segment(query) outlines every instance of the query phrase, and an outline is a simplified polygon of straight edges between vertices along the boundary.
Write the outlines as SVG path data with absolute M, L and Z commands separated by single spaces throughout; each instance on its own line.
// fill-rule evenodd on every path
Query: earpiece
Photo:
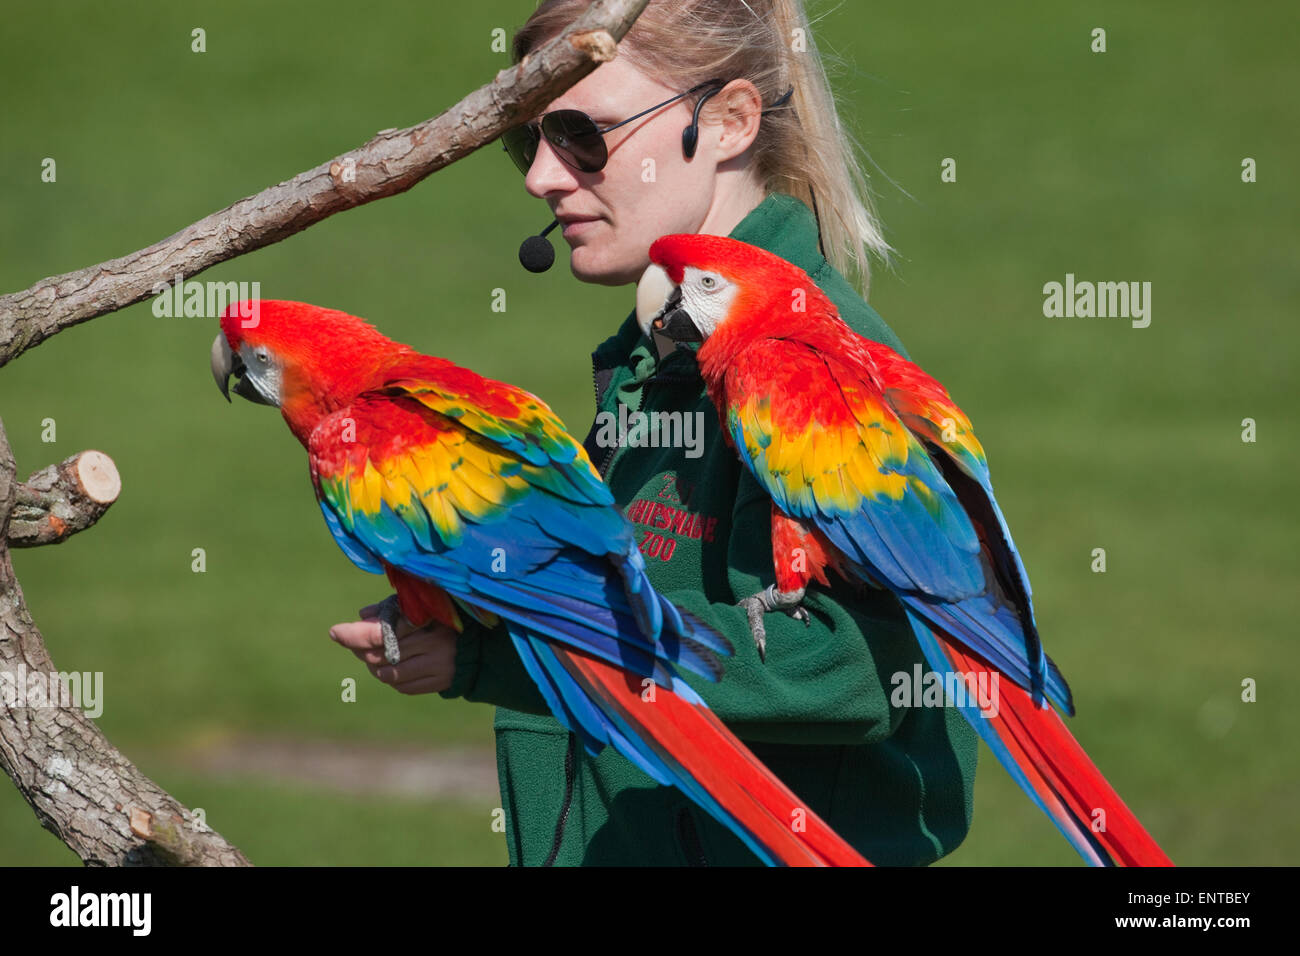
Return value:
M 708 99 L 720 92 L 724 88 L 719 86 L 703 94 L 695 106 L 691 124 L 683 130 L 682 139 L 683 153 L 688 160 L 693 158 L 698 144 L 699 130 L 699 119 L 701 111 Z

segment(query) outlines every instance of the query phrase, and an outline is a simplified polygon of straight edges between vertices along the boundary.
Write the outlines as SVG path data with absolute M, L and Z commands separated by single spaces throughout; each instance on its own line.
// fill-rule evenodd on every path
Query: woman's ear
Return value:
M 761 95 L 753 83 L 743 78 L 729 82 L 709 105 L 712 116 L 709 123 L 716 126 L 717 160 L 721 163 L 739 156 L 751 146 L 759 131 L 763 106 Z

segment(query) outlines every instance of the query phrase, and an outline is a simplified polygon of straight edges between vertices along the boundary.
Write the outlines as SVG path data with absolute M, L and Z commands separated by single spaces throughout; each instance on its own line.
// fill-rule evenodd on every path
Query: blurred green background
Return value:
M 948 3 L 810 5 L 845 116 L 880 168 L 873 180 L 896 264 L 876 270 L 869 300 L 971 415 L 990 456 L 998 494 L 1032 578 L 1042 634 L 1076 692 L 1075 734 L 1172 858 L 1180 864 L 1292 864 L 1300 844 L 1297 712 L 1278 682 L 1296 664 L 1296 472 L 1297 136 L 1294 4 L 1095 4 L 1085 13 L 1034 3 Z M 219 400 L 206 367 L 215 321 L 154 317 L 147 302 L 65 332 L 0 371 L 0 411 L 22 475 L 85 448 L 103 449 L 118 463 L 125 490 L 99 526 L 61 546 L 16 553 L 17 574 L 57 667 L 106 673 L 103 729 L 116 745 L 259 864 L 503 863 L 504 838 L 493 830 L 491 708 L 392 693 L 326 637 L 327 627 L 387 593 L 386 581 L 357 572 L 331 542 L 309 489 L 303 452 L 268 410 Z M 490 32 L 522 24 L 532 2 L 386 3 L 380 10 L 348 3 L 10 3 L 0 26 L 0 292 L 130 252 L 392 128 L 433 116 L 507 65 Z M 539 393 L 581 434 L 592 414 L 589 352 L 632 308 L 632 290 L 583 286 L 570 276 L 562 240 L 557 268 L 538 278 L 518 268 L 516 246 L 550 218 L 495 146 L 430 178 L 407 194 L 337 216 L 284 242 L 208 271 L 201 280 L 260 281 L 263 297 L 305 300 L 367 316 L 393 337 Z M 1078 857 L 984 752 L 971 833 L 950 864 L 1076 864 Z M 1152 282 L 1153 321 L 1143 330 L 1122 319 L 1045 319 L 1042 286 L 1070 272 L 1080 279 Z M 0 864 L 75 864 L 76 858 L 41 827 L 9 783 L 0 781 Z M 435 776 L 443 747 L 479 762 L 478 783 L 446 770 L 457 789 L 389 786 L 358 756 L 390 753 L 394 772 L 417 762 Z M 308 779 L 287 756 L 337 750 L 336 771 Z M 1241 182 L 1242 158 L 1258 161 L 1258 183 Z M 1090 52 L 1092 28 L 1107 30 L 1107 53 Z M 207 53 L 190 52 L 192 28 L 206 29 Z M 957 159 L 957 182 L 939 181 L 944 157 Z M 57 159 L 57 183 L 40 181 L 43 158 Z M 1241 702 L 1242 679 L 1258 681 L 1258 702 Z M 1107 573 L 1090 571 L 1093 548 L 1106 549 Z M 506 289 L 508 312 L 490 311 L 494 288 Z M 1258 442 L 1241 441 L 1245 417 L 1257 420 Z M 358 701 L 342 702 L 340 683 L 357 680 Z M 190 570 L 195 547 L 206 548 L 207 572 Z M 45 418 L 57 422 L 57 442 L 41 442 Z

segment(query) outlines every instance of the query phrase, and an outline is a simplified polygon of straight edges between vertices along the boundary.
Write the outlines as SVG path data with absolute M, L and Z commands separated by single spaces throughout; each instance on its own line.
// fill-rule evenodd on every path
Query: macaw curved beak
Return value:
M 219 334 L 214 341 L 211 350 L 211 370 L 218 387 L 228 402 L 230 401 L 228 381 L 232 374 L 243 374 L 242 362 L 231 350 L 224 334 Z
M 211 370 L 218 387 L 228 402 L 230 402 L 229 378 L 233 375 L 238 379 L 233 390 L 237 394 L 250 401 L 260 404 L 273 404 L 265 399 L 245 376 L 246 369 L 240 356 L 232 352 L 224 334 L 219 334 L 214 341 L 211 351 Z
M 703 342 L 703 336 L 687 311 L 681 307 L 682 295 L 680 286 L 676 285 L 661 266 L 652 262 L 638 282 L 636 308 L 637 321 L 645 335 L 650 336 L 652 332 L 656 332 L 676 342 Z

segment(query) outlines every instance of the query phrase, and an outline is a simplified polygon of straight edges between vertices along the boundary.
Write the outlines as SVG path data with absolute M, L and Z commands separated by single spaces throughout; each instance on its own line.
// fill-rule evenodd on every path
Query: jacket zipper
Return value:
M 677 823 L 678 835 L 691 865 L 708 867 L 709 863 L 704 853 L 689 809 L 684 807 L 678 811 Z
M 601 461 L 597 465 L 597 469 L 603 480 L 617 446 L 610 446 L 601 457 Z M 599 373 L 593 364 L 593 389 L 597 414 L 599 414 L 601 403 L 603 397 L 599 382 Z
M 565 790 L 559 817 L 556 825 L 552 848 L 543 866 L 550 867 L 554 865 L 563 841 L 564 832 L 570 812 L 574 785 L 575 763 L 575 754 L 577 742 L 577 735 L 570 731 L 565 760 Z
M 552 848 L 543 866 L 553 866 L 558 856 L 571 808 L 574 784 L 577 738 L 571 731 L 565 759 L 565 791 L 559 816 L 555 828 Z M 695 851 L 697 861 L 694 865 L 708 866 L 688 811 L 683 810 L 678 820 L 678 827 L 684 841 L 688 841 Z M 597 468 L 603 480 L 607 479 L 607 473 L 618 447 L 616 443 L 606 450 Z M 593 367 L 593 389 L 596 407 L 599 412 L 602 397 L 597 372 Z M 642 385 L 642 405 L 644 405 L 644 391 L 659 378 L 657 373 L 648 378 Z
M 663 376 L 656 365 L 656 371 L 642 383 L 642 398 L 638 410 L 643 410 L 646 403 L 644 395 L 647 388 L 657 382 L 680 384 L 697 380 L 699 376 L 687 375 L 671 375 Z M 600 456 L 599 463 L 593 462 L 604 481 L 608 478 L 608 470 L 611 465 L 619 446 L 613 445 Z M 596 360 L 593 354 L 593 391 L 597 412 L 599 413 L 603 397 L 599 379 L 601 370 L 596 367 Z

